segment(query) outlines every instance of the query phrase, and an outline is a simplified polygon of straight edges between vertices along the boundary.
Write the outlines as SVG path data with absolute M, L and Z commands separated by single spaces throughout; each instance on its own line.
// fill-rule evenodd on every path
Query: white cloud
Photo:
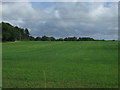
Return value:
M 7 2 L 119 2 L 119 0 L 2 0 L 0 1 Z
M 36 14 L 38 13 L 32 8 L 32 7 L 30 3 L 3 3 L 2 7 L 3 6 L 2 10 L 3 12 L 3 19 L 7 20 L 12 19 L 10 20 L 24 19 L 22 20 L 30 19 L 34 19 Z
M 3 15 L 3 19 L 4 21 L 8 21 L 15 25 L 20 25 L 18 26 L 30 28 L 30 32 L 35 36 L 42 35 L 50 35 L 58 37 L 73 36 L 90 36 L 96 38 L 103 37 L 107 39 L 111 39 L 112 36 L 115 36 L 112 38 L 117 39 L 117 33 L 115 27 L 118 27 L 118 21 L 117 23 L 118 17 L 118 10 L 117 12 L 118 7 L 117 3 L 110 3 L 106 4 L 102 2 L 103 3 L 94 3 L 96 2 L 90 3 L 80 3 L 76 2 L 72 3 L 59 3 L 55 4 L 50 7 L 46 8 L 44 8 L 40 6 L 37 7 L 38 9 L 33 8 L 32 4 L 28 2 L 24 3 L 3 3 L 3 7 L 2 11 Z M 113 34 L 110 33 L 112 32 Z
M 2 3 L 0 3 L 0 22 L 2 19 Z
M 58 10 L 55 10 L 55 13 L 54 11 L 56 18 L 59 18 L 57 19 L 61 18 Z

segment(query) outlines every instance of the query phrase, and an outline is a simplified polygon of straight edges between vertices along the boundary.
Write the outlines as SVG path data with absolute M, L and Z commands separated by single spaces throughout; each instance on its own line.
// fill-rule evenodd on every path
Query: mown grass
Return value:
M 37 41 L 29 42 L 31 41 L 25 42 L 15 42 L 3 43 L 3 88 L 117 88 L 118 86 L 118 42 L 116 41 L 89 41 L 85 42 L 85 41 L 80 42 L 74 41 L 76 42 L 63 42 Z

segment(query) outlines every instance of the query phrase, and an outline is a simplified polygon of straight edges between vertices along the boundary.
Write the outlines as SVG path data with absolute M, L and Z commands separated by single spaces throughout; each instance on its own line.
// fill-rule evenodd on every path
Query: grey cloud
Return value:
M 3 15 L 3 19 L 4 21 L 8 21 L 15 25 L 19 25 L 21 27 L 28 28 L 30 29 L 30 33 L 35 36 L 41 36 L 45 35 L 58 37 L 77 36 L 77 37 L 82 36 L 88 36 L 93 37 L 97 39 L 103 38 L 106 39 L 117 39 L 117 29 L 118 21 L 117 23 L 118 18 L 117 3 L 110 3 L 112 4 L 108 7 L 106 6 L 105 8 L 104 3 L 90 3 L 92 2 L 86 3 L 77 2 L 73 3 L 67 2 L 65 3 L 58 3 L 48 8 L 44 8 L 40 6 L 39 5 L 39 10 L 34 9 L 31 4 L 32 3 L 9 3 L 11 4 L 5 3 L 3 5 L 3 12 L 2 10 Z

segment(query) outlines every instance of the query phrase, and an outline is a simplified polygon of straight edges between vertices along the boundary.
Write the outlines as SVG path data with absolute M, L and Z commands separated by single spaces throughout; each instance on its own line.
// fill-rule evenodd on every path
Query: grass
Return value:
M 2 87 L 2 43 L 0 41 L 0 90 Z
M 92 41 L 72 42 L 64 42 L 34 41 L 28 41 L 24 42 L 15 42 L 3 43 L 3 88 L 117 88 L 118 86 L 118 42 L 116 41 Z

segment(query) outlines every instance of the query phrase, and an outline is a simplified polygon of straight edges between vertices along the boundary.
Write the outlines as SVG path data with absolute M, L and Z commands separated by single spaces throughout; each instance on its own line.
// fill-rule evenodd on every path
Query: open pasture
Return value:
M 53 42 L 47 41 L 24 41 L 20 42 L 11 42 L 3 43 L 3 53 L 2 51 L 3 57 L 3 88 L 117 88 L 118 86 L 118 42 L 116 41 L 79 41 L 81 42 L 75 41 L 65 41 L 51 41 Z

